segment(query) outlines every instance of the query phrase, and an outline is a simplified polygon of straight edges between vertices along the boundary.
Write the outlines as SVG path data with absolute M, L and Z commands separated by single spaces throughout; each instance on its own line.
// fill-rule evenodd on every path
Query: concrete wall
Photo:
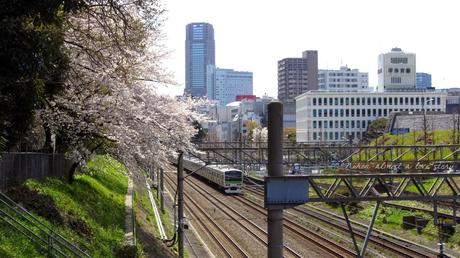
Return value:
M 50 176 L 66 178 L 73 162 L 65 158 L 64 154 L 34 153 L 22 153 L 0 153 L 0 190 L 2 190 L 22 183 L 31 178 L 36 179 L 42 179 Z

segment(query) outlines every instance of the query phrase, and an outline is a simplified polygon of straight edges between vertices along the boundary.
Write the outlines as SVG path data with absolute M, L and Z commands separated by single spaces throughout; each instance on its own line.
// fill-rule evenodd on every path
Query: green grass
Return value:
M 115 160 L 107 156 L 96 156 L 88 162 L 84 174 L 77 174 L 74 183 L 70 185 L 56 178 L 49 178 L 42 181 L 30 180 L 25 183 L 26 187 L 37 190 L 40 194 L 50 196 L 59 212 L 66 222 L 69 218 L 79 222 L 79 224 L 90 233 L 82 233 L 81 228 L 71 227 L 69 223 L 54 224 L 43 219 L 45 223 L 52 227 L 70 241 L 76 243 L 81 247 L 86 250 L 94 257 L 115 257 L 115 253 L 123 245 L 125 210 L 124 202 L 127 186 L 126 168 Z M 4 224 L 0 223 L 0 257 L 40 257 L 45 255 L 42 251 Z
M 404 134 L 398 135 L 385 134 L 372 141 L 369 145 L 373 146 L 377 145 L 382 146 L 401 145 L 399 146 L 420 145 L 425 145 L 425 135 L 423 131 L 415 131 Z M 455 143 L 453 130 L 438 130 L 433 132 L 427 132 L 427 145 L 433 144 L 431 145 L 453 144 Z M 404 152 L 410 149 L 398 148 L 390 151 L 386 151 L 384 155 L 379 155 L 373 160 L 375 161 L 393 159 L 401 155 L 400 159 L 401 161 L 408 160 L 414 160 L 415 158 L 413 151 Z M 453 149 L 443 148 L 442 151 L 438 151 L 435 153 L 428 154 L 425 159 L 441 159 L 452 153 Z M 377 153 L 374 149 L 368 153 L 363 151 L 353 156 L 353 160 L 364 160 L 368 157 L 372 157 Z M 425 155 L 425 150 L 421 148 L 418 154 L 417 152 L 417 158 L 420 158 Z M 449 160 L 453 160 L 455 155 L 454 155 L 446 159 Z M 427 147 L 427 152 L 431 150 Z

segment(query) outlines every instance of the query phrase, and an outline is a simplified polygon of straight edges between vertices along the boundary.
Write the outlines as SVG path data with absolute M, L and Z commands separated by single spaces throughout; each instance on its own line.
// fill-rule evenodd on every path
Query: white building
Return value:
M 416 86 L 416 58 L 415 54 L 411 53 L 405 53 L 399 48 L 393 48 L 391 52 L 379 55 L 378 60 L 378 84 L 377 91 L 381 92 L 384 91 L 414 91 Z
M 326 90 L 349 91 L 368 90 L 368 73 L 361 72 L 357 69 L 351 69 L 346 66 L 342 66 L 339 70 L 326 70 L 322 69 L 318 71 L 318 84 L 320 90 Z
M 207 68 L 207 95 L 208 99 L 213 100 L 219 101 L 219 105 L 223 106 L 236 100 L 236 95 L 253 95 L 253 72 L 245 72 L 235 71 L 232 69 L 226 69 L 216 68 L 215 66 L 209 65 Z
M 231 102 L 224 106 L 214 105 L 210 108 L 210 116 L 213 123 L 208 128 L 208 141 L 227 142 L 239 141 L 241 137 L 242 141 L 247 138 L 246 121 L 250 120 L 255 121 L 262 127 L 267 127 L 267 105 L 274 99 L 265 95 L 265 97 L 253 99 L 243 99 L 245 100 Z
M 447 93 L 431 91 L 429 92 L 344 92 L 322 91 L 310 91 L 296 97 L 296 132 L 298 142 L 327 142 L 344 141 L 350 137 L 355 140 L 361 139 L 369 123 L 380 117 L 388 117 L 391 112 L 396 111 L 445 111 Z

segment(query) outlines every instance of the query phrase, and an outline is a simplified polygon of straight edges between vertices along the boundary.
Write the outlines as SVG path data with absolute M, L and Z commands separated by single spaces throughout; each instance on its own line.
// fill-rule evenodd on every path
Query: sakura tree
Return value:
M 197 132 L 191 123 L 195 120 L 201 121 L 202 117 L 194 111 L 204 103 L 186 98 L 178 99 L 155 94 L 155 85 L 172 84 L 171 76 L 163 68 L 162 61 L 167 54 L 161 42 L 161 15 L 164 11 L 157 0 L 135 0 L 131 1 L 115 0 L 86 0 L 79 11 L 69 14 L 66 20 L 67 31 L 64 37 L 70 61 L 70 69 L 63 94 L 49 101 L 47 107 L 39 112 L 52 132 L 56 133 L 58 141 L 77 160 L 83 159 L 95 151 L 102 149 L 112 154 L 129 166 L 146 166 L 153 163 L 164 165 L 170 156 L 175 154 L 179 150 L 187 152 L 195 151 L 189 139 Z

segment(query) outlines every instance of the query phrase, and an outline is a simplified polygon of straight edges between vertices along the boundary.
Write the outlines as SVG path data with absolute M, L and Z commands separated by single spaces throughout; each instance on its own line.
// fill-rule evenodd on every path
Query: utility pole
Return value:
M 178 160 L 177 181 L 178 204 L 178 241 L 179 249 L 178 247 L 179 257 L 181 258 L 185 257 L 184 256 L 184 216 L 183 212 L 184 208 L 183 189 L 183 182 L 184 178 L 183 169 L 183 152 L 181 151 L 180 150 Z
M 283 104 L 280 102 L 271 102 L 268 106 L 268 176 L 283 176 Z M 268 256 L 270 258 L 283 258 L 283 208 L 278 207 L 274 208 L 269 206 L 268 211 Z
M 161 212 L 164 213 L 164 172 L 163 168 L 160 168 L 160 187 L 161 191 L 160 196 L 160 202 Z

